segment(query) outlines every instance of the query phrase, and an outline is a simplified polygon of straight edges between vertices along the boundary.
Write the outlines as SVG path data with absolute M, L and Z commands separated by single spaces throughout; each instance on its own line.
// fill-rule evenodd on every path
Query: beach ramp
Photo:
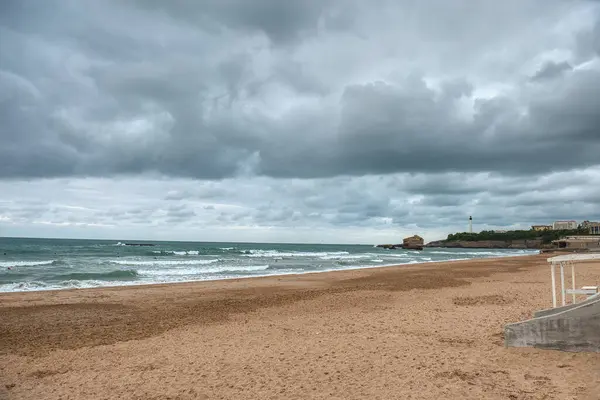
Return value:
M 596 295 L 594 298 L 579 304 L 566 306 L 564 310 L 554 313 L 550 313 L 528 320 L 512 324 L 506 325 L 504 334 L 506 347 L 532 347 L 577 352 L 585 351 L 590 352 L 600 352 L 600 296 Z
M 548 309 L 535 312 L 532 319 L 506 325 L 504 329 L 505 347 L 531 347 L 576 352 L 600 352 L 600 295 L 596 286 L 586 286 L 577 290 L 575 283 L 575 267 L 578 262 L 591 262 L 600 260 L 600 254 L 576 254 L 559 256 L 547 259 L 551 266 L 551 272 L 553 307 Z M 560 290 L 562 306 L 557 307 L 556 282 L 555 274 L 557 266 L 560 267 Z M 568 289 L 565 284 L 565 267 L 570 267 L 572 288 Z M 588 295 L 587 299 L 577 303 L 575 295 Z M 572 304 L 565 304 L 569 294 L 573 296 Z

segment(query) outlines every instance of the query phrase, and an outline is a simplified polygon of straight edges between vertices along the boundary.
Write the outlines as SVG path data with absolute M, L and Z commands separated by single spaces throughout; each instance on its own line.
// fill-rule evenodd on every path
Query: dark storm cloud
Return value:
M 436 94 L 421 82 L 409 83 L 396 87 L 383 83 L 370 84 L 347 88 L 343 100 L 341 128 L 334 141 L 321 140 L 320 145 L 330 148 L 330 155 L 312 159 L 308 167 L 299 165 L 303 154 L 314 154 L 310 146 L 300 148 L 291 146 L 278 152 L 266 152 L 262 165 L 264 174 L 279 176 L 305 175 L 309 177 L 322 175 L 384 173 L 403 171 L 502 171 L 515 174 L 533 174 L 553 169 L 560 170 L 597 164 L 600 151 L 600 133 L 597 129 L 600 124 L 600 71 L 582 71 L 556 85 L 539 91 L 539 96 L 528 102 L 525 116 L 519 112 L 519 105 L 506 97 L 479 101 L 473 120 L 465 121 L 453 116 L 449 93 Z
M 261 0 L 50 2 L 26 1 L 3 1 L 0 22 L 0 178 L 26 178 L 159 173 L 172 176 L 213 179 L 255 174 L 281 178 L 306 178 L 406 172 L 493 171 L 515 176 L 596 166 L 600 152 L 600 71 L 598 64 L 600 13 L 595 2 L 465 2 L 429 4 L 378 0 L 371 6 L 362 2 Z M 384 208 L 367 211 L 378 216 Z M 510 31 L 502 21 L 511 21 Z
M 296 39 L 303 33 L 309 33 L 317 29 L 319 20 L 322 14 L 331 4 L 331 0 L 306 0 L 300 1 L 258 0 L 249 1 L 241 0 L 207 0 L 200 2 L 192 0 L 178 0 L 166 2 L 158 0 L 143 1 L 133 1 L 138 6 L 144 8 L 164 11 L 176 19 L 186 21 L 192 25 L 217 29 L 222 25 L 231 29 L 263 32 L 275 43 L 287 42 Z
M 572 69 L 572 66 L 568 62 L 564 62 L 557 63 L 550 61 L 545 64 L 542 67 L 532 78 L 532 81 L 539 81 L 554 78 L 559 76 L 563 73 Z

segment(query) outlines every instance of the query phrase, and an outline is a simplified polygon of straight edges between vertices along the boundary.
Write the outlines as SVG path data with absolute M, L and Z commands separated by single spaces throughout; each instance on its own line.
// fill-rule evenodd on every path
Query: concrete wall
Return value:
M 567 244 L 567 248 L 572 249 L 593 249 L 600 248 L 600 242 L 582 241 L 568 241 Z
M 594 298 L 578 304 L 565 307 L 555 313 L 551 313 L 529 320 L 511 324 L 505 326 L 505 347 L 532 347 L 576 352 L 583 351 L 600 352 L 600 297 L 596 296 Z
M 578 303 L 570 304 L 560 307 L 553 308 L 537 311 L 535 312 L 533 317 L 536 318 L 557 314 L 561 312 L 565 311 L 596 301 L 600 299 L 600 293 L 591 296 L 583 301 Z

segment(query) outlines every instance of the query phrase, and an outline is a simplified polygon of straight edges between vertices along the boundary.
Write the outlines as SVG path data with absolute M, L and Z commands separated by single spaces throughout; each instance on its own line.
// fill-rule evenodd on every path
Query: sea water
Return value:
M 194 281 L 318 272 L 428 262 L 533 254 L 538 251 L 525 250 L 453 249 L 427 248 L 422 251 L 406 250 L 387 250 L 368 245 L 286 244 L 181 242 L 132 242 L 148 244 L 152 246 L 132 246 L 130 241 L 0 238 L 0 292 L 61 289 Z

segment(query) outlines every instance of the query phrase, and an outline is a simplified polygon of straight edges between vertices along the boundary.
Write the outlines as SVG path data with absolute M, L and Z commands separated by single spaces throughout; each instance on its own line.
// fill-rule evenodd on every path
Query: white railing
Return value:
M 561 289 L 561 298 L 562 306 L 566 306 L 566 298 L 568 294 L 572 294 L 572 302 L 576 303 L 576 295 L 595 295 L 598 291 L 598 286 L 584 286 L 580 289 L 576 289 L 575 278 L 575 266 L 577 262 L 596 261 L 600 261 L 600 253 L 588 253 L 586 254 L 570 254 L 552 257 L 546 260 L 550 263 L 551 269 L 552 293 L 553 307 L 557 307 L 556 284 L 556 265 L 559 265 L 560 269 Z M 571 267 L 571 289 L 567 289 L 565 286 L 564 268 L 569 266 Z

